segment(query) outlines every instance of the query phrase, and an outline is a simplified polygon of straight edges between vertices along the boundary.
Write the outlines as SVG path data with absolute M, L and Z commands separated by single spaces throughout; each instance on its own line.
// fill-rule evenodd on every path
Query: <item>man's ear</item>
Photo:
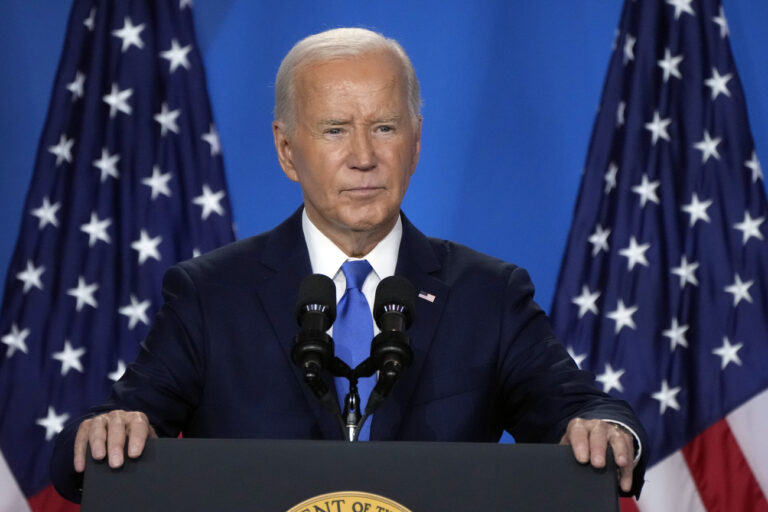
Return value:
M 286 127 L 284 122 L 276 120 L 272 123 L 274 142 L 278 159 L 281 167 L 286 176 L 294 182 L 298 182 L 298 174 L 293 164 L 292 148 Z
M 414 133 L 415 140 L 414 145 L 414 149 L 411 162 L 411 166 L 410 175 L 414 173 L 418 164 L 420 154 L 421 144 L 421 139 L 422 117 L 423 116 L 419 115 L 418 116 Z

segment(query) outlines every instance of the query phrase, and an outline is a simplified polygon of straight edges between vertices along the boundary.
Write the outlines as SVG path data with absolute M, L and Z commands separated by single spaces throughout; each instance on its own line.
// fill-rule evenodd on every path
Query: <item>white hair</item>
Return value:
M 283 122 L 289 130 L 295 120 L 295 78 L 298 67 L 308 63 L 346 57 L 355 57 L 374 51 L 390 51 L 402 65 L 406 81 L 409 111 L 414 122 L 419 118 L 421 104 L 420 87 L 412 63 L 402 47 L 398 42 L 373 31 L 361 28 L 337 28 L 309 36 L 296 43 L 284 58 L 278 70 L 275 82 L 275 103 L 274 114 L 275 120 Z

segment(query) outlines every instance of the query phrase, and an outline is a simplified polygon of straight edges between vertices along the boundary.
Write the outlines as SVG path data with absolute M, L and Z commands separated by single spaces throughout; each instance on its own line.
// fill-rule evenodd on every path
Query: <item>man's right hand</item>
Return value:
M 157 435 L 144 413 L 136 411 L 114 410 L 85 420 L 81 423 L 76 434 L 74 449 L 74 467 L 77 472 L 83 472 L 85 468 L 87 449 L 90 444 L 92 457 L 97 460 L 101 460 L 108 455 L 108 463 L 111 468 L 117 468 L 122 466 L 124 461 L 124 452 L 127 437 L 127 453 L 130 458 L 136 458 L 142 453 L 147 438 L 157 438 Z

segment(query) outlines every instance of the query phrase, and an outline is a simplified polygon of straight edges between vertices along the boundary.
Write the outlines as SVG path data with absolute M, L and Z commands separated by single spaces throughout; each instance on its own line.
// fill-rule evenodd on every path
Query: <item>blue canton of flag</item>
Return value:
M 6 464 L 33 510 L 58 508 L 48 477 L 48 463 L 54 439 L 68 419 L 78 417 L 90 405 L 105 400 L 110 386 L 134 357 L 152 316 L 161 306 L 160 281 L 167 266 L 234 240 L 218 135 L 212 120 L 201 57 L 196 46 L 190 0 L 74 0 L 66 38 L 23 215 L 21 230 L 6 280 L 0 327 L 0 481 Z M 0 509 L 13 508 L 7 480 L 0 484 Z
M 720 0 L 626 0 L 589 150 L 552 312 L 555 329 L 577 363 L 593 372 L 602 389 L 631 403 L 649 433 L 650 467 L 641 500 L 626 506 L 655 511 L 712 510 L 767 510 L 768 472 L 764 440 L 768 422 L 768 247 L 766 236 L 766 196 L 761 169 L 750 134 L 744 96 L 730 50 L 728 26 Z

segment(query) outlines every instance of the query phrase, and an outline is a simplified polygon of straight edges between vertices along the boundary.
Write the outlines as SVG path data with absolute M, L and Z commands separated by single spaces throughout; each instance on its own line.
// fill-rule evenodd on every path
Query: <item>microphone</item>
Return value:
M 370 357 L 379 374 L 378 380 L 366 406 L 366 415 L 372 413 L 389 393 L 404 368 L 410 367 L 413 357 L 409 337 L 405 332 L 412 324 L 415 307 L 416 291 L 414 287 L 407 279 L 397 276 L 391 276 L 382 280 L 377 287 L 373 310 L 374 318 L 381 331 L 372 341 Z
M 328 387 L 320 377 L 321 371 L 329 366 L 334 356 L 334 343 L 326 332 L 335 320 L 336 314 L 336 292 L 334 282 L 325 275 L 314 274 L 305 278 L 300 285 L 296 309 L 296 318 L 301 329 L 295 338 L 291 354 L 292 361 L 301 369 L 305 380 L 318 398 L 323 399 L 328 393 Z

